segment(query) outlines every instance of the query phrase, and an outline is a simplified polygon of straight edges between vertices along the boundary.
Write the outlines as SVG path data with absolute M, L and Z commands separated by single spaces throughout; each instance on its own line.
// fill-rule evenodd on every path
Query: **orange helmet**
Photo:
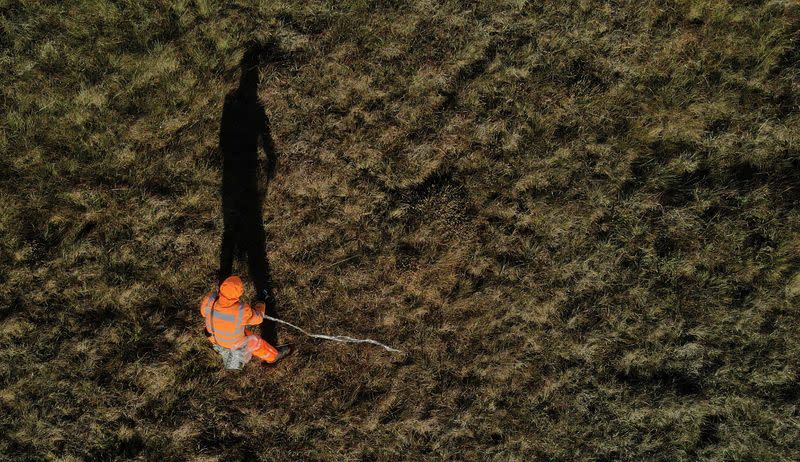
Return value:
M 229 300 L 238 300 L 244 291 L 244 287 L 242 281 L 238 276 L 234 275 L 225 279 L 220 286 L 220 295 L 225 298 Z

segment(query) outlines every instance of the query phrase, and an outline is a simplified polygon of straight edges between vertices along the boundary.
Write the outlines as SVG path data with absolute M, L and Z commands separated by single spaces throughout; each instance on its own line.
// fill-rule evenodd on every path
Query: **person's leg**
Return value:
M 278 359 L 279 353 L 273 346 L 258 336 L 247 332 L 248 336 L 247 350 L 254 356 L 268 363 L 274 363 Z

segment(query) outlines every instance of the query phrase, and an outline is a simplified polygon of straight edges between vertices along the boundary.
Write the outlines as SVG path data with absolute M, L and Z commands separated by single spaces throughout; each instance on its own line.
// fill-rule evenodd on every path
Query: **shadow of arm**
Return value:
M 271 181 L 274 176 L 277 166 L 277 156 L 271 134 L 269 119 L 263 109 L 262 107 L 261 110 L 259 128 L 259 135 L 263 151 L 264 151 L 266 159 L 266 175 L 267 181 Z

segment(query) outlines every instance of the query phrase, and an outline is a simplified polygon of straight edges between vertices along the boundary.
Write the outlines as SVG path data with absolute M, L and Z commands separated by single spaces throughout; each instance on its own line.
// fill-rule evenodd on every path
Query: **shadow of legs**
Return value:
M 275 301 L 273 297 L 271 273 L 266 253 L 266 237 L 260 217 L 260 209 L 259 207 L 258 219 L 254 219 L 247 225 L 250 231 L 247 241 L 246 254 L 247 252 L 249 273 L 258 295 L 258 299 L 265 302 L 267 315 L 276 317 L 275 306 Z M 271 321 L 265 321 L 262 325 L 262 337 L 272 345 L 276 345 L 277 339 L 277 331 L 275 323 Z
M 236 249 L 236 240 L 235 231 L 230 220 L 226 218 L 221 242 L 219 262 L 219 268 L 217 278 L 217 284 L 219 285 L 228 277 L 232 274 L 233 267 L 234 253 Z

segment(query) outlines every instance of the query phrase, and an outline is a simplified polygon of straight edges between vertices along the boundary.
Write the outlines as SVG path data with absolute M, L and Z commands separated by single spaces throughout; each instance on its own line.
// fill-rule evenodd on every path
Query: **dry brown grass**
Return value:
M 800 167 L 798 119 L 799 5 L 794 1 L 432 2 L 177 2 L 0 0 L 0 52 L 3 116 L 0 132 L 0 191 L 0 459 L 9 460 L 800 460 L 797 398 L 800 283 Z M 214 279 L 220 234 L 218 129 L 223 97 L 236 83 L 237 67 L 245 42 L 276 40 L 284 57 L 263 67 L 260 94 L 269 115 L 280 165 L 263 204 L 280 316 L 314 330 L 377 338 L 409 352 L 401 358 L 374 348 L 318 343 L 281 332 L 300 346 L 297 354 L 276 370 L 254 366 L 239 374 L 224 373 L 202 334 L 195 305 Z

